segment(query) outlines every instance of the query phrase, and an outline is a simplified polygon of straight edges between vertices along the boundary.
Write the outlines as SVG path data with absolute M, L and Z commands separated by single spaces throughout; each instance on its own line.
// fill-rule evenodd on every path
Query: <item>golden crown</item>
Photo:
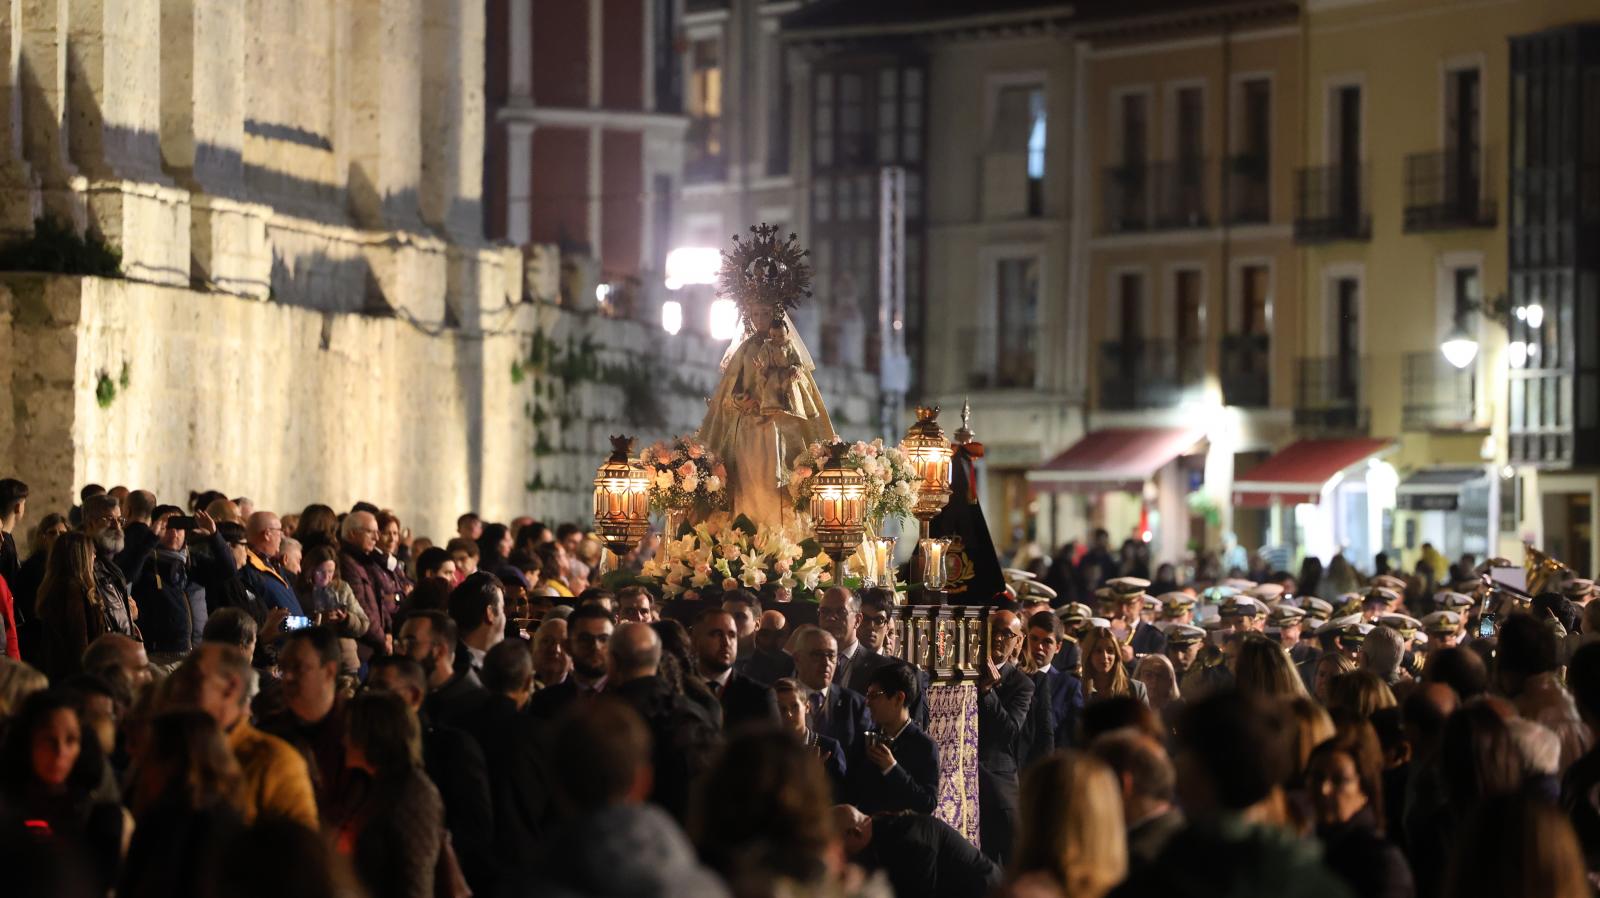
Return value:
M 801 249 L 794 233 L 780 243 L 777 226 L 763 224 L 749 228 L 753 238 L 746 240 L 737 235 L 732 236 L 733 248 L 722 252 L 722 264 L 718 277 L 718 295 L 735 300 L 748 332 L 798 306 L 801 299 L 811 297 L 811 269 L 806 260 L 810 251 Z

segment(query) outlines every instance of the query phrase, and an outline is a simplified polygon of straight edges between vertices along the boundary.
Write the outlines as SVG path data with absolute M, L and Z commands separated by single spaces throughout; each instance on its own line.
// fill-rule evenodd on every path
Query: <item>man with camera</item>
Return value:
M 127 559 L 125 571 L 132 582 L 133 597 L 142 611 L 140 623 L 152 667 L 165 672 L 174 670 L 187 654 L 199 645 L 208 616 L 206 590 L 192 572 L 188 543 L 192 532 L 198 539 L 210 541 L 213 556 L 226 555 L 229 550 L 209 517 L 202 513 L 194 517 L 184 516 L 176 505 L 158 505 L 150 512 L 148 524 L 135 523 L 128 525 L 126 555 L 136 555 Z
M 918 690 L 916 675 L 910 666 L 896 659 L 876 668 L 867 680 L 865 696 L 867 707 L 875 728 L 858 736 L 849 756 L 847 792 L 851 803 L 866 814 L 901 811 L 932 813 L 937 803 L 940 770 L 938 747 L 930 737 L 911 720 L 908 706 Z

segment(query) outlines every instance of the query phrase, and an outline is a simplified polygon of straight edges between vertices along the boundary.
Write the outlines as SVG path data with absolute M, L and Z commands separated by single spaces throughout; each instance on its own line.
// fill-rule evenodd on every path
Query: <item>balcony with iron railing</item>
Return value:
M 1252 408 L 1267 407 L 1270 403 L 1271 363 L 1270 350 L 1270 338 L 1264 334 L 1229 334 L 1222 337 L 1220 359 L 1220 379 L 1225 405 Z
M 1099 407 L 1106 410 L 1128 410 L 1171 406 L 1196 397 L 1203 386 L 1205 371 L 1205 348 L 1203 343 L 1192 341 L 1139 339 L 1102 342 L 1099 370 Z
M 1402 357 L 1402 426 L 1406 431 L 1471 430 L 1478 427 L 1476 412 L 1476 378 L 1472 369 L 1458 369 L 1448 363 L 1438 351 L 1409 353 Z
M 1405 160 L 1405 191 L 1404 230 L 1414 232 L 1469 228 L 1493 228 L 1496 222 L 1497 207 L 1484 176 L 1486 169 L 1486 151 L 1479 147 L 1465 152 L 1454 150 L 1409 154 Z
M 1205 159 L 1196 157 L 1172 162 L 1157 162 L 1139 166 L 1120 165 L 1107 168 L 1103 180 L 1104 230 L 1109 233 L 1120 233 L 1206 227 L 1212 222 L 1210 190 Z
M 1271 217 L 1270 165 L 1267 157 L 1256 154 L 1231 156 L 1227 162 L 1227 206 L 1226 213 L 1229 224 L 1264 224 L 1269 222 Z
M 959 340 L 958 353 L 968 358 L 967 381 L 968 389 L 1034 389 L 1037 380 L 1039 331 L 1037 327 L 1007 327 L 989 326 L 961 329 L 957 335 Z
M 1310 432 L 1331 433 L 1363 433 L 1367 431 L 1370 417 L 1364 391 L 1361 359 L 1353 356 L 1303 358 L 1299 361 L 1294 419 L 1296 427 Z
M 1341 164 L 1301 169 L 1297 173 L 1295 239 L 1306 243 L 1371 239 L 1371 222 L 1365 165 Z

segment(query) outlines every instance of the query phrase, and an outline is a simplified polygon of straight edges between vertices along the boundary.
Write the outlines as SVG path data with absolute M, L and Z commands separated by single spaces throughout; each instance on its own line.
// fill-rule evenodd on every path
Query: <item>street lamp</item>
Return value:
M 829 458 L 813 479 L 810 509 L 815 539 L 833 561 L 833 583 L 842 586 L 844 561 L 861 545 L 865 529 L 865 506 L 866 482 L 864 474 L 843 465 L 848 448 L 844 442 L 835 442 L 829 448 Z
M 593 505 L 595 530 L 615 558 L 632 551 L 649 531 L 649 480 L 644 470 L 629 458 L 634 438 L 626 436 L 611 436 L 612 454 L 599 468 L 594 479 Z M 602 552 L 602 567 L 606 568 L 606 555 Z
M 1477 339 L 1466 330 L 1462 323 L 1458 321 L 1440 345 L 1440 349 L 1447 362 L 1457 369 L 1464 369 L 1473 363 L 1480 348 Z

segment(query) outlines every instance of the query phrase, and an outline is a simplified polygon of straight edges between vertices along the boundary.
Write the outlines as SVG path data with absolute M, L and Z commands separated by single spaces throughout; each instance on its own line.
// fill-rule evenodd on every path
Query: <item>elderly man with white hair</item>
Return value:
M 365 511 L 355 511 L 347 514 L 340 526 L 339 577 L 349 586 L 370 621 L 368 631 L 356 639 L 359 658 L 364 662 L 376 654 L 385 654 L 392 651 L 391 629 L 393 609 L 379 593 L 377 584 L 381 582 L 373 568 L 376 563 L 376 546 L 379 533 L 375 516 Z

